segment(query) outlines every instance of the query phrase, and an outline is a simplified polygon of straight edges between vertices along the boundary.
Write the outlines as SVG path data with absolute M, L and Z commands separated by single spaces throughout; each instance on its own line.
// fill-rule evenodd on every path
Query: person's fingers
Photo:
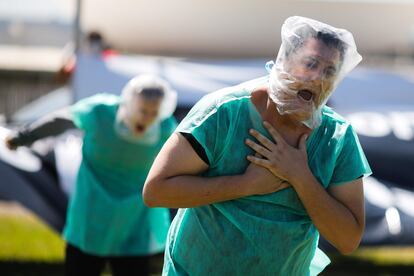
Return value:
M 279 185 L 279 190 L 290 187 L 291 186 L 290 183 L 284 180 L 282 180 Z
M 269 150 L 262 146 L 256 143 L 249 139 L 246 139 L 245 143 L 254 150 L 258 153 L 265 157 L 269 158 L 271 156 L 271 152 Z
M 271 165 L 270 161 L 266 160 L 267 159 L 262 159 L 254 156 L 248 155 L 247 158 L 250 162 L 256 165 L 269 169 Z
M 286 142 L 279 132 L 269 123 L 265 121 L 263 123 L 266 128 L 273 138 L 275 141 L 277 146 L 278 145 L 282 145 L 286 144 Z
M 272 150 L 275 145 L 274 143 L 257 131 L 253 129 L 250 129 L 249 133 L 257 139 L 261 144 L 267 148 L 267 149 Z

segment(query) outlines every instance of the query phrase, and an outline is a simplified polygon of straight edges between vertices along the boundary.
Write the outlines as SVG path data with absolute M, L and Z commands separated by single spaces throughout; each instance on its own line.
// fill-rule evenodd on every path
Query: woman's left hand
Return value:
M 250 134 L 256 138 L 260 143 L 260 145 L 247 138 L 245 143 L 262 156 L 260 157 L 250 155 L 246 158 L 251 162 L 259 166 L 266 168 L 276 176 L 289 182 L 293 187 L 296 181 L 302 181 L 303 177 L 306 177 L 310 170 L 308 164 L 306 145 L 307 134 L 301 135 L 298 148 L 293 147 L 289 145 L 275 128 L 265 121 L 264 125 L 272 137 L 275 142 L 272 141 L 267 138 L 254 129 L 250 129 Z

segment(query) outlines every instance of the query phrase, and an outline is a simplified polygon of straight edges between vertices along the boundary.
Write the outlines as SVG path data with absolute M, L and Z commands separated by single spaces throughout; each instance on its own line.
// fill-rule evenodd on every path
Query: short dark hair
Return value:
M 140 93 L 144 98 L 149 99 L 159 99 L 164 97 L 165 93 L 163 88 L 159 87 L 146 87 L 148 88 L 143 88 Z
M 289 37 L 288 42 L 286 44 L 285 57 L 287 58 L 290 54 L 295 52 L 302 47 L 309 38 L 313 38 L 322 42 L 327 46 L 334 49 L 338 50 L 340 54 L 340 60 L 342 64 L 347 46 L 341 39 L 340 39 L 336 33 L 326 28 L 319 30 L 317 30 L 306 24 L 295 30 L 295 34 Z

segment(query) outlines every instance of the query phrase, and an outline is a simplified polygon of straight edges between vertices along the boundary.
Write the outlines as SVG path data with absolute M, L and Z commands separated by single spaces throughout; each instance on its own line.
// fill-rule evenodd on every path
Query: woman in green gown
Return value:
M 316 275 L 329 263 L 329 259 L 317 248 L 319 232 L 341 252 L 348 253 L 358 247 L 364 228 L 364 213 L 363 178 L 371 172 L 356 135 L 349 123 L 325 105 L 329 96 L 342 78 L 361 61 L 351 33 L 304 17 L 291 17 L 286 20 L 282 28 L 282 45 L 275 63 L 267 65 L 270 72 L 268 76 L 209 94 L 196 104 L 163 147 L 152 166 L 144 187 L 144 201 L 148 206 L 181 207 L 170 228 L 165 255 L 163 275 Z
M 163 253 L 168 229 L 170 222 L 169 210 L 165 208 L 149 208 L 143 204 L 142 189 L 151 165 L 162 146 L 177 126 L 172 114 L 176 104 L 176 94 L 164 80 L 152 75 L 141 75 L 130 80 L 123 90 L 122 95 L 100 94 L 81 100 L 69 108 L 50 115 L 18 131 L 6 140 L 9 148 L 27 145 L 45 137 L 57 135 L 70 128 L 75 127 L 83 131 L 82 160 L 78 174 L 74 192 L 70 199 L 63 236 L 67 243 L 65 261 L 65 275 L 99 275 L 108 262 L 114 275 L 149 275 L 148 263 L 151 256 Z

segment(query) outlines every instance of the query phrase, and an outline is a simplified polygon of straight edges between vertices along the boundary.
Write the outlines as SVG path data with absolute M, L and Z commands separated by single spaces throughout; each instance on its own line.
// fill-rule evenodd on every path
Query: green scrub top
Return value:
M 317 248 L 319 234 L 294 189 L 290 187 L 272 194 L 251 196 L 194 208 L 180 209 L 170 228 L 167 240 L 163 275 L 316 275 L 324 269 L 329 262 L 329 258 Z M 254 153 L 244 142 L 246 138 L 251 137 L 248 132 L 251 127 L 270 137 L 262 125 L 262 118 L 251 101 L 251 91 L 259 85 L 267 83 L 267 78 L 262 78 L 225 89 L 207 95 L 197 103 L 177 128 L 177 132 L 191 133 L 203 147 L 209 160 L 210 167 L 203 176 L 210 177 L 243 174 L 249 163 L 246 156 Z M 329 108 L 324 107 L 322 125 L 314 130 L 307 141 L 308 163 L 313 173 L 324 188 L 334 185 L 339 185 L 369 175 L 371 171 L 355 133 L 349 123 Z
M 144 183 L 153 161 L 164 143 L 176 127 L 176 122 L 173 116 L 159 123 L 159 129 L 153 133 L 159 137 L 154 144 L 125 141 L 115 130 L 116 113 L 120 103 L 120 97 L 108 94 L 99 94 L 80 101 L 70 108 L 76 126 L 84 131 L 82 151 L 82 160 L 78 174 L 75 190 L 70 200 L 67 215 L 67 220 L 63 234 L 64 238 L 68 243 L 77 247 L 87 253 L 102 256 L 140 256 L 158 253 L 163 251 L 170 222 L 169 210 L 164 208 L 148 208 L 143 204 L 142 191 Z

